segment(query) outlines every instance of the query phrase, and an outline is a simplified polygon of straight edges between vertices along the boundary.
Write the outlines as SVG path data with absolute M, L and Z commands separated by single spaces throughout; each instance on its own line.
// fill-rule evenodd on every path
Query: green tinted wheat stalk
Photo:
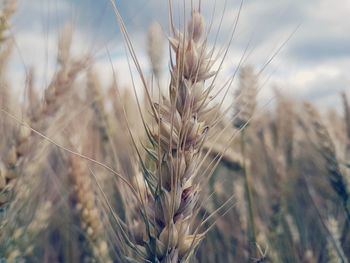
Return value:
M 300 239 L 299 231 L 295 224 L 294 219 L 288 213 L 288 201 L 285 194 L 285 189 L 287 185 L 288 174 L 287 165 L 287 159 L 283 152 L 286 154 L 283 144 L 276 148 L 273 146 L 273 136 L 269 129 L 262 129 L 258 134 L 261 144 L 263 152 L 264 160 L 266 164 L 268 179 L 268 185 L 265 186 L 268 192 L 267 202 L 270 212 L 268 224 L 268 236 L 273 247 L 269 256 L 273 256 L 275 260 L 274 262 L 283 262 L 287 260 L 296 261 L 298 260 L 297 249 Z

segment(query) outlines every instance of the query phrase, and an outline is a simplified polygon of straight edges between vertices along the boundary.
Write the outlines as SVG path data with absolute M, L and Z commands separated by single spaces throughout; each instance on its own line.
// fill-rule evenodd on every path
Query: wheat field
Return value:
M 183 1 L 183 9 L 175 6 L 182 1 L 169 0 L 167 10 L 168 24 L 153 23 L 144 28 L 143 50 L 147 56 L 147 68 L 136 52 L 134 41 L 117 1 L 110 1 L 107 8 L 114 13 L 114 26 L 122 38 L 121 50 L 126 53 L 130 76 L 118 75 L 118 64 L 114 65 L 110 54 L 104 62 L 111 68 L 107 73 L 101 74 L 97 52 L 90 51 L 78 56 L 74 53 L 75 26 L 67 22 L 56 34 L 54 69 L 50 78 L 39 85 L 36 79 L 42 72 L 36 67 L 26 67 L 21 87 L 14 86 L 11 64 L 14 54 L 21 54 L 21 45 L 12 29 L 13 19 L 17 11 L 16 0 L 3 0 L 0 9 L 0 262 L 96 262 L 101 263 L 124 262 L 176 263 L 181 262 L 303 262 L 307 263 L 350 262 L 350 115 L 349 92 L 337 93 L 338 108 L 318 106 L 311 101 L 296 99 L 277 87 L 272 90 L 269 106 L 259 103 L 258 94 L 266 88 L 262 72 L 268 68 L 283 46 L 288 44 L 289 36 L 261 69 L 245 61 L 249 52 L 241 51 L 236 70 L 225 76 L 227 62 L 233 59 L 228 50 L 233 43 L 244 0 L 237 6 L 230 33 L 221 47 L 216 35 L 211 18 L 202 8 L 207 1 Z

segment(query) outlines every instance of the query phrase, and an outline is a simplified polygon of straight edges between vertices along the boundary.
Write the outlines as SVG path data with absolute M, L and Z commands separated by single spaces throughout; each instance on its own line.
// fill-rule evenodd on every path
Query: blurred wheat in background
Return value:
M 12 20 L 16 12 L 17 0 L 3 0 L 0 7 L 0 262 L 153 262 L 157 263 L 198 262 L 350 262 L 350 104 L 345 90 L 338 97 L 342 103 L 336 110 L 317 107 L 310 102 L 297 100 L 275 87 L 271 96 L 273 107 L 260 104 L 257 97 L 265 84 L 261 74 L 288 40 L 276 51 L 261 69 L 247 63 L 249 44 L 239 57 L 236 69 L 227 76 L 226 61 L 233 59 L 228 47 L 234 42 L 244 0 L 237 6 L 225 44 L 221 46 L 213 21 L 203 10 L 206 1 L 194 1 L 180 5 L 177 0 L 168 2 L 168 27 L 155 22 L 145 29 L 143 48 L 148 56 L 148 66 L 139 58 L 118 2 L 111 1 L 108 6 L 115 16 L 114 26 L 121 35 L 130 78 L 118 73 L 118 63 L 115 69 L 107 46 L 107 60 L 111 69 L 109 78 L 100 72 L 98 52 L 74 52 L 75 27 L 68 23 L 59 30 L 54 71 L 41 88 L 36 79 L 39 69 L 25 66 L 23 87 L 12 87 L 10 68 L 13 53 L 21 54 L 21 48 L 12 29 Z

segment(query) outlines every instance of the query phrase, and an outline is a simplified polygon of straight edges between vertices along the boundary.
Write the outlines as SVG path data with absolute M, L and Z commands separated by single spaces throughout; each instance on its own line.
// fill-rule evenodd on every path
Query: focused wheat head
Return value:
M 200 203 L 199 199 L 203 185 L 208 177 L 199 169 L 203 164 L 202 148 L 207 138 L 208 131 L 215 121 L 207 117 L 216 114 L 209 114 L 218 109 L 209 102 L 211 86 L 205 83 L 218 73 L 213 69 L 214 61 L 212 51 L 208 47 L 204 18 L 199 11 L 193 10 L 185 32 L 181 32 L 172 27 L 171 31 L 172 35 L 169 39 L 169 44 L 171 48 L 169 93 L 160 100 L 150 101 L 150 109 L 155 125 L 145 124 L 148 140 L 146 150 L 150 163 L 144 163 L 141 159 L 141 167 L 144 177 L 144 184 L 137 183 L 139 197 L 141 218 L 133 229 L 133 255 L 138 261 L 155 262 L 187 262 L 191 257 L 208 230 L 201 227 L 204 222 L 196 221 L 196 217 Z

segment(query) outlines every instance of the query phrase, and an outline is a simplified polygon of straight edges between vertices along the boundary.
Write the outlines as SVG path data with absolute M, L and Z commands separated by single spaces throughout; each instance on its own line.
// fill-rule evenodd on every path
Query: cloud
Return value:
M 338 91 L 350 84 L 346 69 L 350 67 L 350 27 L 347 10 L 350 10 L 350 2 L 339 0 L 310 0 L 306 1 L 280 0 L 263 1 L 259 0 L 245 0 L 234 39 L 225 65 L 226 69 L 222 74 L 227 76 L 233 72 L 249 41 L 251 42 L 248 52 L 250 57 L 245 62 L 254 65 L 259 71 L 299 23 L 301 27 L 283 49 L 266 68 L 261 76 L 262 83 L 269 79 L 262 92 L 263 96 L 271 96 L 270 86 L 276 84 L 287 90 L 294 90 L 294 95 L 302 99 L 308 99 L 318 102 L 337 96 Z M 54 64 L 54 58 L 58 32 L 67 21 L 76 27 L 76 48 L 85 53 L 90 51 L 96 56 L 102 72 L 109 72 L 104 70 L 110 67 L 106 49 L 112 54 L 113 61 L 117 62 L 121 75 L 127 75 L 129 71 L 125 57 L 125 47 L 109 0 L 78 0 L 74 1 L 64 0 L 20 0 L 18 13 L 14 19 L 15 32 L 19 48 L 27 63 L 36 62 L 39 68 L 45 68 L 45 54 L 52 56 L 50 64 Z M 146 33 L 149 24 L 155 20 L 159 20 L 166 31 L 168 26 L 168 16 L 167 1 L 151 0 L 116 1 L 138 56 L 147 70 L 147 57 L 145 53 Z M 207 26 L 214 15 L 211 41 L 212 45 L 223 14 L 223 20 L 217 44 L 218 47 L 226 47 L 238 10 L 240 0 L 227 1 L 227 7 L 224 1 L 216 1 L 202 0 L 202 10 L 207 18 Z M 177 26 L 182 24 L 182 1 L 173 1 L 174 18 Z

